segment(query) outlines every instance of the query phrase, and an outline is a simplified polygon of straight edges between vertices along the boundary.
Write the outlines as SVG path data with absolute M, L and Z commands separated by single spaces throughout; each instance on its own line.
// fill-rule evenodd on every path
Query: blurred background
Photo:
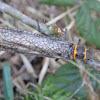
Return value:
M 8 53 L 4 51 L 0 51 L 0 100 L 55 100 L 100 100 L 100 73 L 98 69 L 91 68 L 91 66 L 86 63 L 75 60 L 70 61 L 68 62 L 64 60 L 60 59 L 57 60 L 53 58 L 42 57 L 38 57 L 34 55 L 28 56 L 21 54 L 16 54 Z M 1 1 L 15 8 L 24 14 L 33 19 L 37 19 L 38 21 L 52 26 L 56 26 L 62 29 L 63 31 L 66 27 L 68 30 L 68 41 L 77 44 L 79 39 L 81 39 L 81 45 L 89 48 L 95 51 L 100 49 L 100 0 L 0 0 Z M 31 27 L 22 23 L 22 22 L 17 20 L 17 18 L 12 17 L 7 14 L 0 12 L 0 26 L 8 26 L 13 28 L 17 28 L 23 30 L 34 32 L 34 28 Z M 96 58 L 99 62 L 100 60 L 100 54 L 99 52 L 94 54 L 94 58 Z M 96 67 L 100 68 L 100 65 Z M 85 69 L 85 71 L 82 70 Z

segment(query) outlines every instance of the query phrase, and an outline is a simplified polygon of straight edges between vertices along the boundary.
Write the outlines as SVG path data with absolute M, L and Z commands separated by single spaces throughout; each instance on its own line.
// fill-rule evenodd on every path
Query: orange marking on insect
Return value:
M 74 54 L 73 55 L 74 59 L 76 59 L 77 49 L 77 45 L 75 45 L 74 48 Z
M 87 49 L 85 49 L 84 55 L 84 59 L 86 59 L 86 55 Z

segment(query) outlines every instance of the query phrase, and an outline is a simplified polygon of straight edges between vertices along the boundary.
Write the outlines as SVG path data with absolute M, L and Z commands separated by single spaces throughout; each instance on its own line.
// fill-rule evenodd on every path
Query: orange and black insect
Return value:
M 74 45 L 74 49 L 73 58 L 76 59 L 76 58 L 81 59 L 85 59 L 89 60 L 92 59 L 92 51 L 90 49 L 86 49 L 84 46 L 80 46 L 80 42 L 81 40 L 79 38 L 78 45 Z
M 74 45 L 74 49 L 73 56 L 74 59 L 85 59 L 89 60 L 92 59 L 92 51 L 89 49 L 87 49 L 83 46 L 78 45 Z
M 72 59 L 70 58 L 77 59 L 85 59 L 89 60 L 92 59 L 92 51 L 90 49 L 86 49 L 84 46 L 80 46 L 80 41 L 82 40 L 79 39 L 78 45 L 76 45 L 72 44 L 71 46 L 72 50 L 71 48 L 70 51 L 69 56 L 66 57 L 66 59 Z M 66 42 L 67 38 L 68 32 L 66 28 L 65 31 L 61 30 L 59 27 L 55 26 L 52 28 L 57 29 L 58 34 L 63 35 L 65 36 L 62 38 L 65 38 L 61 41 L 65 40 Z M 40 28 L 38 20 L 36 20 L 38 25 L 38 30 L 40 33 Z M 73 48 L 72 49 L 72 47 L 73 47 Z
M 81 40 L 79 38 L 78 45 L 73 45 L 73 56 L 69 58 L 78 59 L 85 59 L 89 60 L 92 59 L 92 51 L 90 49 L 86 49 L 84 46 L 80 46 L 80 44 Z M 67 37 L 67 30 L 66 28 L 65 35 L 65 40 Z

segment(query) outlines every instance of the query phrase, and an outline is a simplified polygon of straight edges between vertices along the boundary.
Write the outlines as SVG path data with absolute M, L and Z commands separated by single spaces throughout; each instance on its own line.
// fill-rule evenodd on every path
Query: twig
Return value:
M 74 7 L 67 11 L 54 18 L 54 19 L 48 22 L 47 21 L 47 25 L 50 25 L 57 22 L 59 20 L 67 15 L 68 13 L 73 11 L 79 7 L 80 7 L 80 4 L 75 6 Z
M 88 76 L 86 72 L 82 70 L 80 70 L 83 81 L 84 85 L 88 88 L 87 89 L 91 96 L 91 100 L 99 100 L 97 94 L 96 94 L 90 81 L 88 78 Z M 85 67 L 82 61 L 78 60 L 76 60 L 82 69 L 83 68 Z
M 67 28 L 68 31 L 72 29 L 71 28 L 75 25 L 75 20 L 72 15 L 70 9 L 67 10 L 68 14 L 68 15 L 71 21 L 69 25 L 66 27 L 64 28 Z
M 27 71 L 35 78 L 39 77 L 36 75 L 38 74 L 36 74 L 34 69 L 27 58 L 22 54 L 20 54 L 25 66 Z
M 100 80 L 98 79 L 93 75 L 89 72 L 83 68 L 78 64 L 73 61 L 69 60 L 69 62 L 76 66 L 84 72 L 86 73 L 96 81 L 100 84 Z
M 17 81 L 14 77 L 14 75 L 12 76 L 13 78 L 13 83 L 14 81 L 20 85 L 20 87 L 24 88 L 25 86 L 25 84 L 22 78 L 23 77 L 17 78 Z M 13 71 L 14 74 L 17 75 L 18 75 L 18 69 L 16 67 L 12 67 Z M 22 73 L 21 72 L 21 74 L 22 74 Z
M 49 20 L 49 18 L 41 13 L 41 11 L 39 11 L 32 7 L 28 6 L 27 7 L 28 12 L 31 12 L 34 17 L 34 15 L 40 17 L 42 19 Z
M 87 90 L 90 95 L 91 100 L 99 100 L 98 96 L 94 90 L 90 80 L 88 78 L 87 74 L 85 72 L 82 74 L 83 80 L 83 81 L 85 85 L 87 88 Z
M 23 65 L 18 72 L 19 73 L 25 72 L 24 71 L 25 69 L 25 65 Z M 33 61 L 36 57 L 37 56 L 32 56 L 28 59 L 31 64 L 32 61 L 32 59 Z
M 33 20 L 19 11 L 16 9 L 2 2 L 0 2 L 0 11 L 1 11 L 13 17 L 14 18 L 15 18 L 23 23 L 24 23 L 29 26 L 33 28 L 36 28 L 37 24 L 38 23 L 34 20 Z
M 41 71 L 39 75 L 39 82 L 38 80 L 39 85 L 41 85 L 47 71 L 49 63 L 49 58 L 45 58 L 45 61 Z
M 93 67 L 93 68 L 98 70 L 99 72 L 100 70 L 100 61 L 94 60 L 96 59 L 92 59 L 88 61 L 83 61 L 86 63 Z
M 81 86 L 69 97 L 68 98 L 68 99 L 72 99 L 73 96 L 78 93 L 83 86 L 84 86 L 84 82 L 82 82 Z
M 0 11 L 1 11 L 11 16 L 16 19 L 29 26 L 32 28 L 36 29 L 38 32 L 38 28 L 37 21 L 33 19 L 32 19 L 19 11 L 13 7 L 10 6 L 2 2 L 0 2 Z M 48 36 L 48 34 L 51 35 L 55 32 L 54 31 L 58 32 L 54 27 L 46 25 L 46 24 L 39 22 L 39 24 L 41 31 L 40 29 L 41 33 L 46 33 Z M 52 31 L 51 29 L 52 27 Z
M 21 85 L 20 86 L 20 82 L 19 84 L 15 79 L 12 81 L 14 85 L 15 86 L 19 89 L 23 89 Z

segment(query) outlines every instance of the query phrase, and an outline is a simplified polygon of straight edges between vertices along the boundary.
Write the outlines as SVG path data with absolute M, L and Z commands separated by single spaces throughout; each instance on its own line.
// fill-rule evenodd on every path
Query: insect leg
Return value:
M 70 58 L 70 54 L 68 53 L 69 54 L 64 57 L 69 60 L 72 58 Z
M 38 19 L 36 19 L 38 27 L 38 31 L 40 32 L 40 27 Z
M 80 45 L 81 39 L 78 40 L 78 45 Z
M 69 55 L 68 54 L 65 58 L 69 60 L 71 59 Z
M 56 58 L 55 61 L 58 61 L 60 59 Z
M 69 30 L 65 29 L 65 33 L 64 40 L 67 40 L 68 31 Z
M 40 28 L 39 21 L 36 19 L 38 27 L 38 31 L 44 35 L 48 36 L 44 33 L 42 32 L 41 32 Z

